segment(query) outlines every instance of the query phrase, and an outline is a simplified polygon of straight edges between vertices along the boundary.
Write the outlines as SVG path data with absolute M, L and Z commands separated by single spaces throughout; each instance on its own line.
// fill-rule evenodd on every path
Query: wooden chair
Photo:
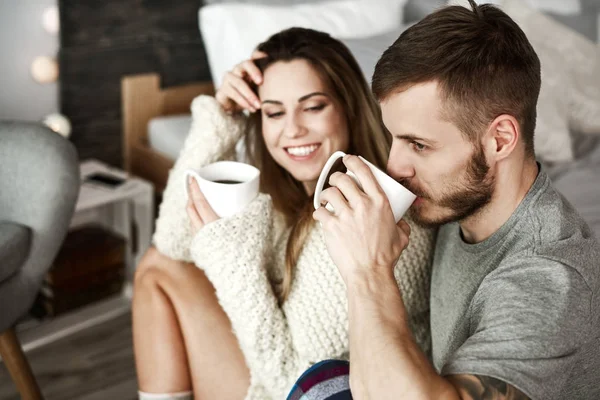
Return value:
M 214 88 L 212 82 L 193 83 L 182 86 L 161 89 L 159 74 L 142 74 L 122 77 L 121 83 L 123 131 L 124 167 L 126 171 L 153 182 L 157 192 L 162 192 L 166 185 L 169 171 L 175 162 L 152 149 L 149 145 L 147 133 L 148 122 L 155 117 L 178 114 L 189 114 L 192 100 L 200 94 L 214 95 Z
M 68 230 L 75 207 L 80 186 L 78 157 L 74 145 L 41 124 L 21 122 L 0 121 L 0 158 L 3 163 L 0 169 L 0 259 L 0 354 L 22 398 L 26 400 L 37 400 L 43 398 L 14 331 L 14 326 L 21 317 L 26 315 L 40 288 L 43 280 L 62 244 Z
M 16 387 L 23 400 L 39 400 L 43 399 L 40 389 L 24 354 L 18 339 L 12 327 L 0 335 L 0 354 Z

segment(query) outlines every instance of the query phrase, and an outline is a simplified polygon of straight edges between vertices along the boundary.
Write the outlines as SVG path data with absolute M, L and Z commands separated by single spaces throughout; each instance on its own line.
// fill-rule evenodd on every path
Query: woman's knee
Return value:
M 157 289 L 161 283 L 165 283 L 169 279 L 168 274 L 168 264 L 173 262 L 171 259 L 163 255 L 154 247 L 150 247 L 142 257 L 136 268 L 134 279 L 134 293 L 144 290 L 145 291 Z
M 151 247 L 143 256 L 136 268 L 134 280 L 134 292 L 141 289 L 144 290 L 159 288 L 166 293 L 184 293 L 188 290 L 194 290 L 194 287 L 203 286 L 202 283 L 206 278 L 202 271 L 192 264 L 179 260 L 174 260 L 158 251 L 155 247 Z
M 156 267 L 151 265 L 148 265 L 143 268 L 136 271 L 133 290 L 134 290 L 134 297 L 139 297 L 140 292 L 148 293 L 152 291 L 160 289 L 160 285 L 165 282 L 165 277 L 163 271 Z
M 134 284 L 143 279 L 147 272 L 152 270 L 161 269 L 166 264 L 173 261 L 171 259 L 161 253 L 152 245 L 144 254 L 136 267 L 134 280 Z
M 194 305 L 195 309 L 199 307 L 207 311 L 213 308 L 220 310 L 214 287 L 202 270 L 192 264 L 182 261 L 172 259 L 162 254 L 152 246 L 144 255 L 136 269 L 134 281 L 134 296 L 140 300 L 146 297 L 142 293 L 152 296 L 155 291 L 160 291 L 160 295 L 166 295 L 174 306 Z

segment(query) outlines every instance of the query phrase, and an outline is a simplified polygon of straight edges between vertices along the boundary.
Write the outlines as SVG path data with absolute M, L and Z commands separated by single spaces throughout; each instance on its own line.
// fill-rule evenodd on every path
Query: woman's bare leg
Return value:
M 176 262 L 160 254 L 155 248 L 151 247 L 144 255 L 137 267 L 135 277 L 132 310 L 133 333 L 134 351 L 140 391 L 157 393 L 178 392 L 192 389 L 192 385 L 188 365 L 186 351 L 183 338 L 176 315 L 167 296 L 152 280 L 154 274 L 152 269 L 161 268 L 177 268 Z
M 133 302 L 133 333 L 136 365 L 140 391 L 152 393 L 169 393 L 193 390 L 196 399 L 243 399 L 249 386 L 249 372 L 236 339 L 232 332 L 230 321 L 218 303 L 213 286 L 202 271 L 193 264 L 172 260 L 151 247 L 143 257 L 136 272 Z

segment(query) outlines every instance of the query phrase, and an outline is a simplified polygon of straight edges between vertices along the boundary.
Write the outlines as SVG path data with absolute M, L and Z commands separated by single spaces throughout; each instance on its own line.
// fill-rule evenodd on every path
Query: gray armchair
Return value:
M 66 235 L 75 206 L 79 190 L 79 170 L 77 153 L 71 143 L 45 127 L 34 123 L 0 121 L 0 354 L 23 399 L 41 399 L 41 394 L 14 331 L 14 324 L 28 312 L 39 290 L 45 274 L 51 265 Z

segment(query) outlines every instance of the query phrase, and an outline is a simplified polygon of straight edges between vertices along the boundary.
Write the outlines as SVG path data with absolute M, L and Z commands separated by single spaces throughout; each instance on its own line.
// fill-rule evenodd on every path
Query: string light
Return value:
M 67 117 L 59 113 L 53 113 L 48 115 L 44 118 L 42 122 L 52 130 L 57 133 L 66 138 L 70 137 L 71 131 L 71 123 Z
M 42 16 L 42 24 L 45 30 L 49 33 L 54 35 L 58 34 L 60 28 L 60 24 L 58 7 L 56 5 L 48 7 L 44 10 Z
M 59 72 L 58 65 L 55 59 L 51 57 L 45 56 L 39 56 L 34 59 L 31 65 L 31 74 L 35 80 L 39 83 L 43 84 L 55 82 L 57 80 Z

